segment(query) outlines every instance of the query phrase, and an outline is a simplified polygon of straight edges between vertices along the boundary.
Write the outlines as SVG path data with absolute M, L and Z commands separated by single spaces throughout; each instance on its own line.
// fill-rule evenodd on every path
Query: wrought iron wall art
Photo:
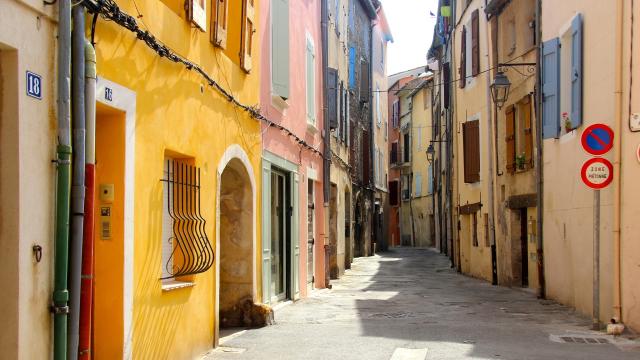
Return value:
M 172 222 L 169 238 L 163 240 L 169 242 L 172 247 L 171 254 L 163 265 L 166 271 L 171 276 L 164 276 L 160 279 L 166 279 L 205 272 L 212 266 L 214 259 L 213 249 L 205 231 L 206 219 L 201 215 L 200 182 L 200 169 L 177 160 L 167 160 L 165 176 L 162 180 L 167 188 L 165 193 L 167 210 Z

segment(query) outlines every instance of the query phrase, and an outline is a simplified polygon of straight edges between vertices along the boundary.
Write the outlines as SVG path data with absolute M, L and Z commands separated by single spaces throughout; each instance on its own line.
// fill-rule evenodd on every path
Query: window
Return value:
M 398 128 L 399 124 L 400 112 L 400 103 L 398 99 L 397 99 L 393 102 L 392 107 L 392 124 L 393 128 Z
M 353 46 L 349 48 L 349 87 L 350 89 L 354 89 L 356 85 L 356 76 L 355 72 L 356 60 L 356 55 L 355 46 L 354 48 Z
M 250 72 L 252 68 L 252 57 L 253 37 L 256 30 L 255 27 L 255 11 L 254 0 L 243 0 L 242 23 L 242 31 L 240 59 L 240 63 L 243 70 Z
M 476 8 L 472 13 L 470 21 L 462 28 L 461 41 L 461 45 L 460 78 L 459 86 L 463 88 L 473 80 L 467 77 L 475 77 L 480 73 L 480 69 L 479 22 L 479 12 Z
M 370 78 L 369 64 L 366 59 L 362 58 L 360 62 L 360 100 L 363 104 L 369 102 L 370 92 L 370 82 L 369 76 Z
M 471 53 L 472 57 L 471 62 L 471 75 L 475 77 L 479 74 L 480 70 L 480 60 L 479 37 L 479 10 L 477 9 L 473 11 L 471 19 L 471 26 L 472 30 L 471 35 Z
M 414 196 L 416 197 L 420 197 L 422 192 L 422 177 L 420 172 L 417 172 L 415 175 L 415 181 L 414 179 L 415 185 L 415 189 Z
M 407 133 L 404 133 L 404 141 L 403 145 L 404 149 L 403 154 L 403 163 L 407 163 L 411 161 L 411 156 L 410 158 L 411 152 L 411 148 L 410 135 L 407 131 Z
M 420 151 L 420 149 L 422 145 L 422 128 L 421 126 L 417 126 L 415 130 L 416 130 L 417 134 L 416 149 L 416 151 Z
M 398 146 L 398 142 L 396 141 L 391 144 L 390 160 L 391 164 L 396 164 L 398 163 L 399 155 L 398 151 L 399 147 Z
M 312 125 L 316 126 L 315 101 L 315 54 L 314 45 L 312 40 L 309 34 L 307 34 L 306 53 L 306 87 L 307 109 L 307 122 Z
M 410 180 L 409 175 L 402 175 L 401 182 L 402 180 L 402 200 L 407 202 L 410 198 Z
M 377 124 L 378 128 L 380 128 L 382 124 L 381 101 L 380 103 L 380 89 L 378 84 L 376 84 L 376 95 L 375 93 L 376 99 L 376 108 L 377 120 Z
M 542 112 L 542 134 L 544 139 L 558 138 L 562 132 L 572 131 L 582 125 L 582 86 L 583 82 L 582 59 L 583 44 L 582 39 L 583 26 L 581 14 L 577 14 L 572 20 L 570 28 L 558 38 L 551 39 L 543 43 L 542 58 L 542 87 L 543 91 Z
M 421 90 L 423 95 L 423 101 L 424 109 L 428 109 L 430 105 L 431 100 L 429 94 L 430 96 L 430 92 L 426 87 Z M 445 87 L 447 86 L 446 84 Z
M 330 129 L 334 129 L 338 128 L 338 88 L 337 84 L 338 80 L 338 69 L 328 68 L 327 71 L 328 82 L 327 87 L 327 108 L 329 125 Z
M 480 168 L 479 125 L 479 120 L 474 120 L 463 123 L 463 145 L 464 167 L 464 183 L 472 183 L 480 181 Z
M 189 6 L 188 9 L 188 16 L 190 21 L 198 27 L 201 31 L 206 31 L 206 0 L 191 0 L 187 2 Z
M 284 99 L 288 99 L 290 95 L 289 78 L 289 0 L 273 0 L 271 3 L 272 8 L 271 32 L 271 41 L 272 45 L 271 54 L 271 62 L 272 90 L 273 94 L 279 96 Z
M 393 180 L 388 183 L 389 193 L 390 205 L 393 206 L 399 206 L 399 183 L 397 180 Z

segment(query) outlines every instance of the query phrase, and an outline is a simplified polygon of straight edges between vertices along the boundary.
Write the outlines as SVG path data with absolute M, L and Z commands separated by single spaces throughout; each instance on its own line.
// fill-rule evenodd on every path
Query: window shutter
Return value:
M 422 180 L 421 175 L 420 173 L 416 173 L 415 178 L 415 197 L 420 197 L 422 192 Z
M 460 75 L 459 84 L 459 88 L 464 88 L 466 85 L 466 36 L 466 28 L 467 27 L 463 26 L 461 36 L 461 53 L 460 58 L 459 77 Z
M 433 194 L 433 168 L 431 164 L 429 165 L 428 166 L 428 170 L 427 174 L 428 180 L 427 178 L 428 187 L 427 192 L 428 190 L 428 194 Z
M 472 77 L 478 75 L 480 71 L 480 63 L 479 40 L 479 11 L 477 8 L 472 14 Z
M 213 24 L 211 34 L 212 39 L 211 40 L 215 45 L 222 48 L 226 48 L 227 40 L 228 16 L 228 0 L 212 0 L 215 1 L 215 5 L 212 5 L 212 11 L 216 12 L 212 17 Z
M 328 68 L 328 82 L 326 92 L 327 90 L 328 97 L 327 101 L 329 122 L 330 129 L 336 129 L 338 126 L 338 108 L 337 104 L 338 100 L 338 94 L 337 87 L 338 73 L 337 69 Z
M 506 117 L 506 124 L 505 128 L 506 134 L 505 138 L 506 148 L 506 158 L 505 158 L 507 173 L 514 173 L 516 169 L 515 156 L 516 156 L 515 151 L 515 107 L 512 105 L 507 108 L 505 113 Z
M 480 181 L 480 162 L 479 139 L 479 120 L 474 121 L 468 121 L 463 124 L 463 139 L 464 161 L 464 179 L 465 183 L 472 183 Z
M 560 66 L 559 39 L 555 38 L 543 43 L 542 58 L 542 89 L 543 93 L 542 107 L 543 139 L 558 138 L 560 130 L 560 84 L 559 80 L 560 74 Z
M 243 20 L 242 33 L 241 56 L 241 66 L 246 72 L 250 72 L 252 68 L 252 55 L 253 35 L 255 32 L 255 13 L 254 0 L 243 0 Z
M 525 149 L 525 162 L 526 166 L 532 168 L 534 164 L 533 157 L 533 142 L 532 121 L 531 114 L 532 112 L 530 96 L 528 94 L 523 101 L 523 105 L 521 108 L 523 112 L 524 131 Z
M 366 60 L 362 59 L 360 63 L 360 101 L 364 103 L 369 102 L 370 93 L 369 76 L 369 65 Z
M 397 142 L 393 142 L 391 145 L 391 149 L 390 160 L 391 164 L 396 164 L 398 161 L 398 144 Z
M 348 98 L 348 94 L 345 87 L 343 82 L 341 82 L 342 101 L 343 115 L 343 124 L 342 131 L 343 143 L 347 144 L 348 147 L 348 136 L 349 132 L 348 129 L 348 109 L 349 105 Z
M 363 177 L 362 177 L 364 185 L 370 185 L 371 181 L 370 175 L 370 171 L 371 167 L 370 166 L 371 160 L 372 153 L 371 155 L 370 142 L 369 136 L 367 130 L 362 131 L 362 149 L 361 149 L 363 165 Z
M 272 89 L 274 94 L 286 99 L 290 97 L 289 76 L 289 0 L 272 0 L 272 35 L 272 43 L 271 56 L 272 62 L 271 66 L 272 70 Z
M 356 149 L 354 136 L 355 130 L 355 123 L 353 120 L 349 121 L 349 142 L 348 146 L 350 147 L 350 163 L 349 163 L 352 170 L 352 174 L 356 174 Z
M 356 81 L 355 76 L 355 66 L 356 56 L 355 47 L 350 47 L 349 50 L 349 88 L 353 89 L 356 85 L 355 86 Z
M 189 9 L 188 13 L 190 21 L 198 27 L 201 31 L 206 31 L 206 0 L 191 0 L 187 3 L 189 4 Z
M 443 95 L 444 99 L 443 100 L 445 109 L 449 109 L 450 103 L 450 85 L 451 79 L 450 62 L 449 64 L 448 62 L 443 64 L 443 76 L 444 80 L 443 89 Z
M 315 62 L 314 49 L 312 44 L 307 40 L 306 55 L 306 86 L 307 108 L 307 117 L 310 122 L 315 123 Z
M 573 128 L 579 127 L 582 123 L 582 86 L 583 82 L 582 59 L 582 42 L 583 35 L 582 18 L 581 14 L 577 14 L 572 22 L 572 33 L 571 62 L 572 71 L 571 78 L 571 118 L 570 118 Z

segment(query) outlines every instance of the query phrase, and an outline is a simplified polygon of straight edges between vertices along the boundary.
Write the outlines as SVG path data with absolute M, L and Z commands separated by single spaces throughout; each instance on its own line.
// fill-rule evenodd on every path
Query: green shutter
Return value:
M 262 236 L 262 270 L 262 302 L 268 304 L 271 300 L 270 287 L 271 281 L 271 228 L 271 172 L 271 163 L 263 158 L 262 160 Z
M 289 81 L 289 0 L 272 0 L 272 35 L 272 89 L 274 94 L 286 99 L 290 96 Z

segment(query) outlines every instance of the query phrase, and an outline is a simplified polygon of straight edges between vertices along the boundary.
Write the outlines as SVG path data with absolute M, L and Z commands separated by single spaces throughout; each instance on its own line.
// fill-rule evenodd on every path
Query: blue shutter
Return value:
M 428 166 L 428 175 L 427 173 L 428 179 L 427 178 L 428 185 L 428 194 L 433 194 L 433 169 L 431 164 L 429 165 Z
M 578 128 L 583 122 L 582 107 L 583 68 L 582 63 L 583 41 L 583 33 L 582 18 L 581 14 L 577 14 L 572 23 L 572 33 L 571 38 L 572 42 L 571 49 L 571 117 L 572 128 Z
M 328 81 L 326 90 L 328 95 L 327 97 L 328 117 L 330 129 L 334 129 L 338 128 L 338 90 L 337 86 L 338 76 L 338 69 L 328 68 Z
M 353 46 L 349 48 L 349 86 L 350 88 L 354 88 L 356 79 L 355 78 L 355 65 L 356 55 L 355 46 L 354 48 Z
M 543 94 L 542 107 L 543 139 L 558 138 L 560 130 L 560 84 L 559 80 L 560 76 L 560 64 L 559 39 L 555 38 L 543 43 L 542 66 L 542 88 Z

